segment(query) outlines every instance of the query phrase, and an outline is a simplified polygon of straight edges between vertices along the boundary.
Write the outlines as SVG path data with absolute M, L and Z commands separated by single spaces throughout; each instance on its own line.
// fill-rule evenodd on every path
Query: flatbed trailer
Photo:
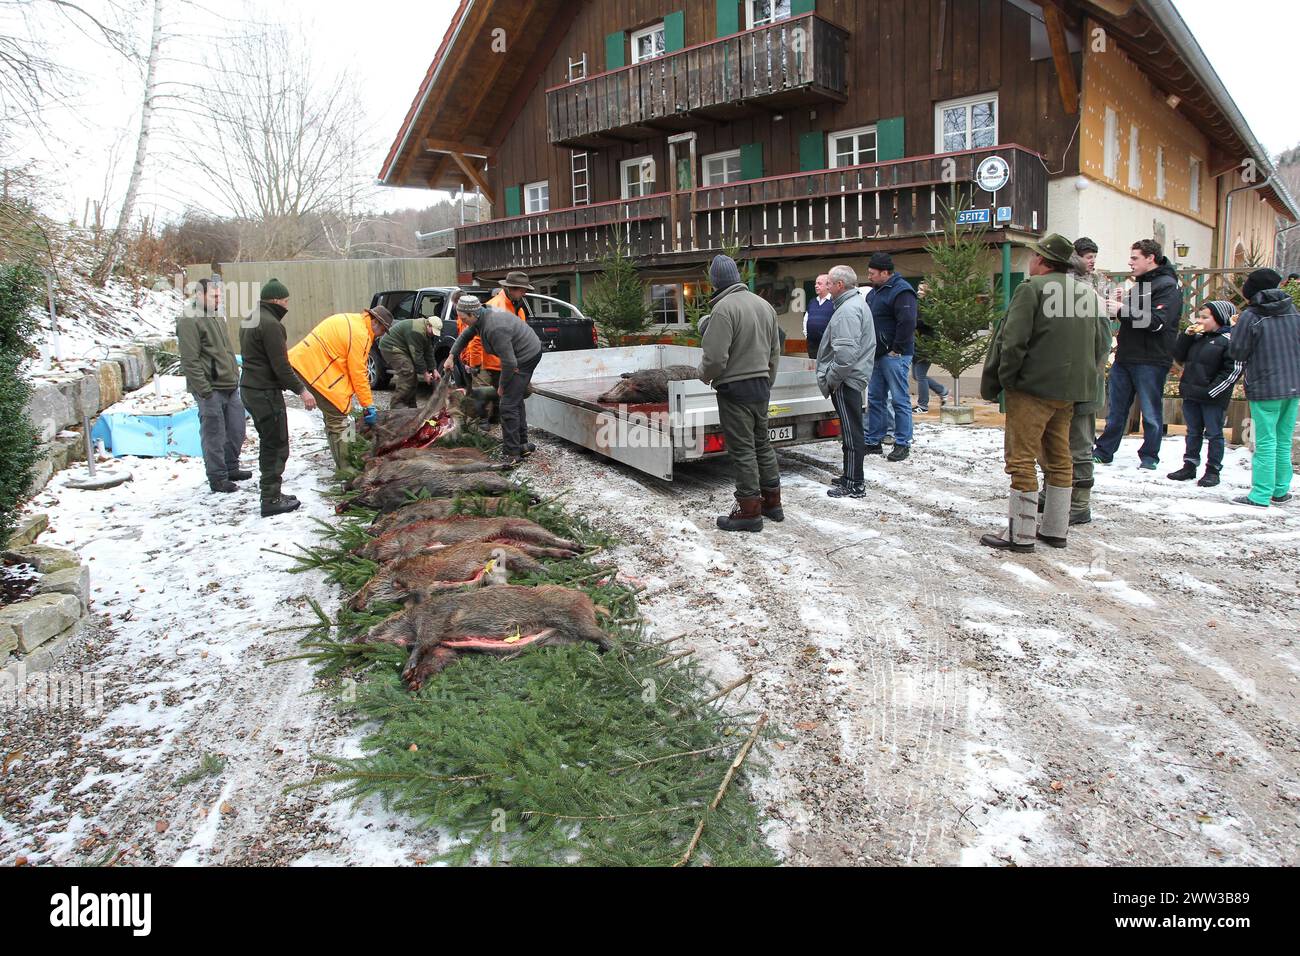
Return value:
M 697 379 L 668 383 L 668 401 L 649 405 L 609 405 L 597 399 L 619 381 L 624 373 L 676 365 L 699 366 L 703 350 L 694 347 L 667 345 L 640 346 L 545 353 L 532 379 L 532 393 L 526 402 L 529 425 L 670 482 L 678 465 L 726 455 L 714 389 Z M 829 399 L 823 398 L 816 382 L 813 360 L 783 355 L 771 396 L 769 425 L 772 443 L 779 447 L 839 438 L 839 420 Z

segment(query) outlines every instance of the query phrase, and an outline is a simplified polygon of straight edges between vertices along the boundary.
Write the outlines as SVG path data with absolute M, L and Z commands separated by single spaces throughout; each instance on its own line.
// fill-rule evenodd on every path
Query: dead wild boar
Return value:
M 368 530 L 371 535 L 377 537 L 391 531 L 425 521 L 443 519 L 455 516 L 456 500 L 447 498 L 430 498 L 413 502 L 395 511 L 378 517 Z M 508 512 L 513 503 L 511 498 L 480 498 L 485 515 L 492 516 Z
M 660 369 L 647 369 L 623 374 L 621 380 L 596 400 L 600 403 L 613 404 L 654 404 L 666 402 L 668 398 L 668 382 L 695 379 L 699 377 L 698 367 L 679 365 L 671 365 Z
M 335 511 L 342 513 L 353 507 L 366 508 L 386 513 L 400 509 L 412 501 L 412 497 L 422 495 L 433 498 L 453 498 L 458 495 L 504 496 L 516 488 L 505 476 L 495 472 L 464 473 L 448 471 L 430 471 L 412 479 L 395 481 L 365 490 L 359 495 L 338 505 Z
M 362 427 L 360 434 L 372 440 L 374 457 L 380 457 L 404 447 L 428 446 L 440 441 L 454 441 L 460 434 L 464 417 L 461 407 L 464 393 L 452 386 L 451 376 L 442 376 L 428 401 L 418 409 L 392 409 L 381 411 L 375 425 Z
M 359 557 L 384 563 L 470 541 L 503 543 L 511 545 L 534 557 L 572 558 L 581 552 L 581 544 L 560 538 L 528 519 L 516 517 L 453 517 L 411 524 L 370 540 L 354 551 Z
M 384 642 L 412 648 L 402 676 L 410 691 L 418 691 L 432 675 L 447 667 L 461 652 L 478 652 L 508 655 L 526 648 L 589 641 L 606 651 L 611 646 L 607 636 L 596 623 L 596 608 L 589 596 L 580 591 L 549 585 L 530 587 L 508 585 L 466 592 L 449 592 L 416 596 L 413 605 L 372 628 L 360 641 L 365 643 Z
M 458 588 L 467 585 L 505 584 L 509 576 L 525 576 L 543 571 L 543 565 L 516 547 L 495 542 L 467 542 L 382 565 L 372 579 L 351 598 L 348 606 L 361 611 L 373 602 L 403 601 L 415 593 Z
M 373 488 L 394 482 L 407 482 L 420 480 L 430 473 L 470 473 L 508 470 L 510 466 L 506 464 L 457 458 L 448 458 L 441 455 L 439 449 L 421 449 L 423 454 L 403 457 L 395 460 L 388 457 L 372 459 L 367 463 L 363 472 L 346 483 L 349 490 Z

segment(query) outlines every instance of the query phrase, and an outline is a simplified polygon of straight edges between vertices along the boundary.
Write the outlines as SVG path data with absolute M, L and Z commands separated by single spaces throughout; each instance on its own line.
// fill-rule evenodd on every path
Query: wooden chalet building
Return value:
M 802 315 L 792 311 L 792 293 L 839 261 L 863 274 L 872 251 L 891 251 L 904 275 L 923 276 L 930 262 L 923 247 L 942 227 L 943 206 L 957 197 L 973 206 L 1009 287 L 1027 265 L 1026 243 L 1050 231 L 1094 237 L 1102 247 L 1101 268 L 1123 269 L 1133 240 L 1154 235 L 1183 266 L 1228 267 L 1261 252 L 1271 262 L 1277 221 L 1298 218 L 1294 203 L 1186 26 L 1167 0 L 462 0 L 379 175 L 382 185 L 482 191 L 494 218 L 457 229 L 456 262 L 462 282 L 498 280 L 509 269 L 525 269 L 543 289 L 579 302 L 615 230 L 621 231 L 648 283 L 656 318 L 665 326 L 685 324 L 685 302 L 713 254 L 732 244 L 756 263 L 756 288 L 782 312 L 782 325 L 797 338 Z M 989 158 L 993 177 L 991 193 L 973 181 Z

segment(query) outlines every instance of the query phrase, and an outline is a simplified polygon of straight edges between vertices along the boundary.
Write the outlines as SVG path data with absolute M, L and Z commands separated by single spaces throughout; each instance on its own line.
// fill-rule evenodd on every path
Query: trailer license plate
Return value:
M 794 439 L 794 426 L 784 426 L 786 427 L 773 428 L 769 429 L 769 440 L 773 442 L 788 440 Z

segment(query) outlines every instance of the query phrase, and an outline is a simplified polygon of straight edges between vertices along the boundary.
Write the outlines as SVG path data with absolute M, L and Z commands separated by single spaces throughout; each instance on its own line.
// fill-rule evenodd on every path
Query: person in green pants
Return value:
M 1284 504 L 1292 499 L 1290 487 L 1293 476 L 1292 445 L 1300 394 L 1300 315 L 1289 295 L 1280 289 L 1281 275 L 1272 269 L 1260 269 L 1250 274 L 1243 287 L 1243 294 L 1249 303 L 1231 334 L 1230 355 L 1234 359 L 1245 363 L 1245 387 L 1250 406 L 1255 448 L 1252 464 L 1252 487 L 1250 493 L 1233 499 L 1234 503 L 1258 507 Z

